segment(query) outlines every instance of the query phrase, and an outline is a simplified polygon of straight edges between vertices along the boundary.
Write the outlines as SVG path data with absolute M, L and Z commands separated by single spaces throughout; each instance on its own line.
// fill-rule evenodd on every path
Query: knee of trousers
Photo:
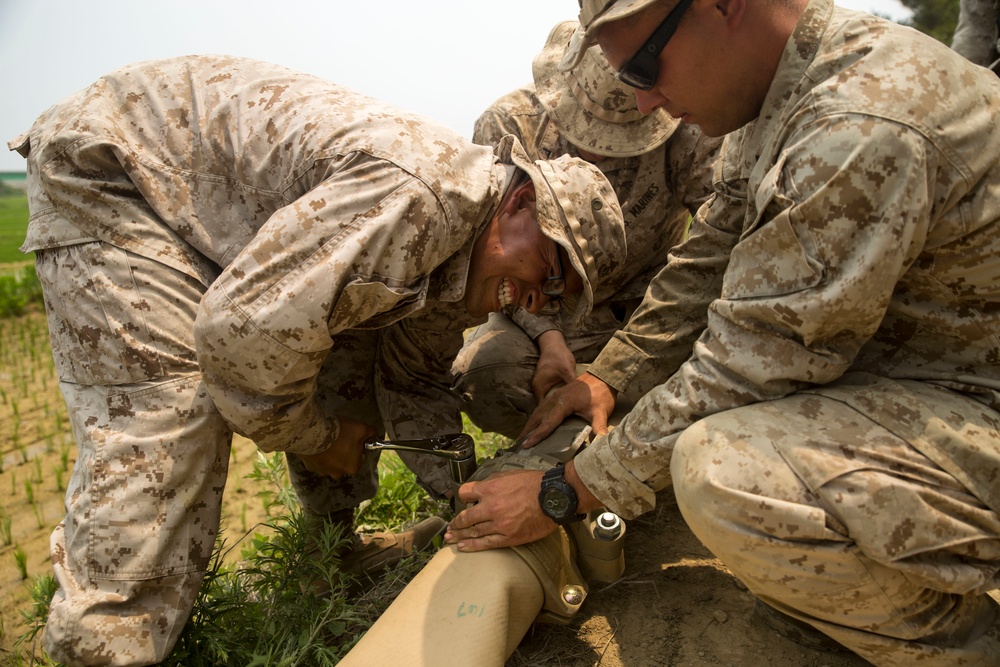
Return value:
M 774 448 L 762 428 L 755 434 L 748 433 L 745 420 L 722 413 L 701 420 L 684 431 L 676 441 L 671 461 L 671 478 L 678 505 L 691 530 L 719 556 L 729 547 L 736 549 L 753 535 L 780 537 L 786 522 L 809 525 L 812 532 L 822 529 L 822 521 L 812 527 L 819 515 L 810 505 L 808 491 Z
M 671 459 L 671 478 L 676 499 L 688 523 L 698 525 L 715 523 L 716 515 L 711 508 L 726 504 L 735 494 L 724 478 L 720 480 L 713 473 L 714 464 L 724 453 L 720 451 L 726 444 L 720 442 L 707 420 L 702 420 L 685 430 L 677 439 Z
M 531 381 L 538 358 L 537 347 L 527 334 L 508 318 L 494 314 L 487 323 L 477 328 L 467 340 L 451 368 L 454 379 L 452 389 L 463 400 L 463 410 L 477 426 L 486 431 L 517 434 L 521 426 L 511 426 L 512 421 L 522 424 L 536 404 L 531 389 Z
M 531 381 L 533 369 L 512 364 L 477 369 L 456 377 L 454 387 L 462 401 L 462 410 L 476 426 L 485 432 L 492 432 L 514 437 L 521 429 L 537 403 L 531 391 Z

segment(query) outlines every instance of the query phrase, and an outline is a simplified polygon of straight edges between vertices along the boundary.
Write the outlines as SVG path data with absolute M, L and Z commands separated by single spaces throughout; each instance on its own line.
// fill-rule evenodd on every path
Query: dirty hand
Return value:
M 358 472 L 362 464 L 364 456 L 364 440 L 377 434 L 375 428 L 365 423 L 339 416 L 340 431 L 332 446 L 323 452 L 311 455 L 298 455 L 308 470 L 314 473 L 338 479 L 346 475 L 352 475 Z
M 468 482 L 459 488 L 459 498 L 467 504 L 476 503 L 457 515 L 450 523 L 444 537 L 447 544 L 456 544 L 459 551 L 470 552 L 520 545 L 546 537 L 556 529 L 556 524 L 542 513 L 538 500 L 543 471 L 510 470 L 494 474 L 480 481 Z
M 576 360 L 572 352 L 566 344 L 564 335 L 558 330 L 549 330 L 539 335 L 536 339 L 540 352 L 531 383 L 532 391 L 536 399 L 541 402 L 549 391 L 555 387 L 573 381 L 576 376 Z
M 544 399 L 530 416 L 519 437 L 524 439 L 521 445 L 524 449 L 532 447 L 545 438 L 569 416 L 575 414 L 587 420 L 597 434 L 607 433 L 607 422 L 615 407 L 617 391 L 596 377 L 588 373 L 584 373 L 564 386 L 553 391 Z

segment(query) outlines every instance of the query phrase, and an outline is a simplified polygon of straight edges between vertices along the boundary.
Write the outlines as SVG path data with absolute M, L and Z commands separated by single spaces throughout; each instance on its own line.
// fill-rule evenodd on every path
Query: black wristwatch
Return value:
M 558 525 L 565 525 L 585 518 L 585 514 L 577 514 L 578 499 L 573 487 L 564 479 L 564 467 L 561 463 L 544 473 L 541 483 L 539 495 L 539 503 L 543 512 Z

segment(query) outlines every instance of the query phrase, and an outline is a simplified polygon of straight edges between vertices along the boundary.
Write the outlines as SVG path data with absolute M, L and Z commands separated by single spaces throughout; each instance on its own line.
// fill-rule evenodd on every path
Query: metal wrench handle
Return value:
M 462 433 L 455 433 L 424 439 L 392 441 L 384 441 L 373 437 L 365 441 L 364 446 L 367 451 L 403 451 L 421 454 L 426 454 L 448 459 L 451 476 L 455 484 L 461 484 L 467 481 L 477 469 L 474 442 L 470 435 Z

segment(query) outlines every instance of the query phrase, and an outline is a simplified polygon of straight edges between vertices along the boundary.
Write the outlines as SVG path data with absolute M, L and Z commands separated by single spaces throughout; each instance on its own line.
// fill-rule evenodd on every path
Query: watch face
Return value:
M 542 498 L 543 509 L 549 515 L 557 517 L 564 517 L 572 510 L 569 506 L 569 498 L 561 490 L 550 488 L 543 491 Z

